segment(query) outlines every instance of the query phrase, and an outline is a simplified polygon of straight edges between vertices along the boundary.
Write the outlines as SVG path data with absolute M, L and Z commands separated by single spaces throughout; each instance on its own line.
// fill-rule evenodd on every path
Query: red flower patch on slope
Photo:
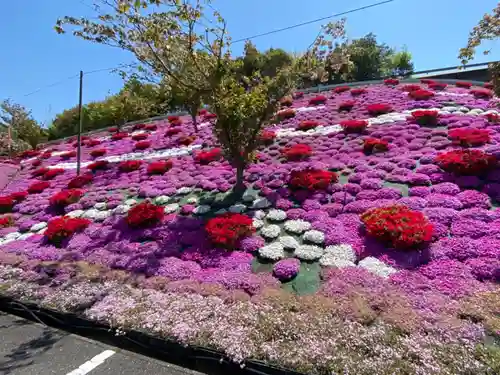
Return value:
M 238 241 L 254 232 L 253 223 L 252 219 L 248 216 L 235 213 L 230 213 L 222 215 L 209 219 L 205 226 L 205 230 L 208 236 L 214 245 L 230 249 L 234 248 Z
M 72 179 L 67 185 L 69 189 L 78 188 L 80 188 L 92 182 L 93 178 L 94 177 L 90 174 L 82 174 L 84 175 L 77 176 Z
M 341 126 L 346 133 L 361 133 L 366 129 L 368 125 L 368 121 L 364 120 L 345 120 L 340 123 Z
M 405 206 L 396 206 L 383 207 L 369 210 L 360 216 L 365 226 L 367 234 L 390 246 L 400 249 L 404 249 L 417 247 L 431 240 L 434 230 L 433 226 L 421 212 L 412 210 Z
M 480 175 L 492 169 L 497 165 L 497 161 L 494 156 L 487 154 L 480 150 L 470 149 L 466 149 L 464 150 L 455 150 L 443 153 L 436 157 L 435 161 L 444 171 L 460 175 Z
M 140 160 L 130 160 L 126 161 L 123 161 L 119 163 L 118 168 L 121 172 L 131 172 L 139 169 L 142 164 L 142 161 Z
M 336 173 L 324 170 L 305 170 L 301 171 L 292 171 L 290 177 L 289 184 L 290 188 L 295 189 L 304 189 L 310 191 L 319 190 L 323 190 L 327 188 L 331 183 L 337 183 L 338 177 Z
M 477 146 L 483 145 L 491 141 L 490 132 L 486 129 L 464 128 L 456 128 L 458 129 L 453 129 L 448 132 L 449 139 L 452 139 L 453 143 L 464 147 Z
M 216 161 L 220 159 L 222 155 L 222 151 L 221 148 L 213 148 L 213 149 L 206 151 L 202 151 L 196 154 L 194 160 L 198 163 L 204 165 L 206 165 L 214 161 Z
M 47 229 L 44 234 L 49 241 L 57 246 L 60 246 L 62 241 L 77 232 L 81 231 L 90 225 L 91 221 L 86 219 L 80 218 L 72 218 L 67 216 L 63 216 L 49 221 L 48 224 Z
M 307 159 L 312 154 L 312 150 L 310 146 L 305 144 L 296 144 L 296 145 L 286 148 L 282 150 L 282 154 L 287 161 L 295 161 Z
M 49 201 L 52 206 L 64 207 L 71 204 L 76 203 L 80 199 L 83 194 L 83 191 L 78 189 L 70 189 L 68 190 L 64 190 L 57 193 L 51 197 Z
M 164 216 L 164 211 L 163 207 L 155 205 L 148 201 L 145 201 L 131 208 L 128 212 L 127 216 L 126 221 L 129 226 L 137 228 L 142 227 L 146 227 L 151 226 L 156 224 L 162 220 Z

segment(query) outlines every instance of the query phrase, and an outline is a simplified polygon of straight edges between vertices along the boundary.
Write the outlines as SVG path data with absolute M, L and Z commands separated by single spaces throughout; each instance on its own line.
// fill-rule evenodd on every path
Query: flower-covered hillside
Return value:
M 496 100 L 484 87 L 448 86 L 434 82 L 407 84 L 389 81 L 384 84 L 334 90 L 286 99 L 273 124 L 261 133 L 261 144 L 244 176 L 247 188 L 241 197 L 231 193 L 236 176 L 212 134 L 213 114 L 201 113 L 197 134 L 187 117 L 84 138 L 82 174 L 76 177 L 74 140 L 25 156 L 23 169 L 0 196 L 0 289 L 8 295 L 66 311 L 74 311 L 123 329 L 144 329 L 184 343 L 202 345 L 222 351 L 235 360 L 260 359 L 306 372 L 319 373 L 393 374 L 403 370 L 409 374 L 491 374 L 498 370 L 500 322 L 498 318 L 500 270 L 500 211 L 495 209 L 500 196 L 500 120 Z

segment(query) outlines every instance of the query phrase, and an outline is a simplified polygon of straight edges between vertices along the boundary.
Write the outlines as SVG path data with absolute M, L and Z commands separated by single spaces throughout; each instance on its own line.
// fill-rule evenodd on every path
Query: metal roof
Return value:
M 494 61 L 490 62 L 473 64 L 462 66 L 444 67 L 446 68 L 433 69 L 415 72 L 409 77 L 413 78 L 424 78 L 428 76 L 433 76 L 440 75 L 457 73 L 473 71 L 484 70 L 488 69 L 488 65 Z

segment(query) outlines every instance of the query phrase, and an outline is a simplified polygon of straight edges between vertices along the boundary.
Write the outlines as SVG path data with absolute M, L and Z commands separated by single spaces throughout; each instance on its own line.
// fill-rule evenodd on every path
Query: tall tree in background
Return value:
M 240 193 L 243 189 L 243 171 L 251 161 L 261 129 L 273 116 L 280 99 L 294 88 L 295 69 L 297 65 L 278 71 L 275 77 L 263 77 L 258 73 L 242 79 L 247 82 L 245 88 L 240 84 L 241 78 L 236 75 L 235 62 L 230 53 L 230 41 L 227 31 L 226 23 L 219 13 L 215 11 L 210 15 L 205 12 L 204 5 L 210 2 L 179 0 L 103 0 L 98 2 L 100 14 L 98 20 L 82 18 L 66 17 L 56 22 L 56 31 L 62 33 L 67 25 L 74 28 L 73 34 L 87 40 L 124 49 L 132 53 L 137 61 L 135 74 L 140 75 L 144 80 L 157 81 L 164 81 L 182 88 L 196 90 L 199 82 L 194 80 L 190 74 L 185 75 L 186 66 L 198 72 L 207 86 L 208 92 L 205 99 L 217 116 L 213 132 L 224 149 L 226 157 L 236 170 L 237 180 L 235 190 Z
M 30 111 L 20 104 L 14 103 L 7 99 L 0 104 L 0 125 L 6 128 L 10 128 L 12 138 L 14 142 L 18 140 L 25 142 L 34 149 L 35 149 L 42 139 L 44 133 L 41 127 L 33 118 Z
M 493 12 L 485 14 L 476 26 L 472 30 L 469 35 L 467 46 L 461 49 L 459 53 L 459 58 L 464 66 L 475 57 L 477 48 L 484 42 L 498 39 L 500 36 L 500 1 L 492 11 Z M 500 63 L 496 62 L 489 65 L 494 86 L 495 94 L 500 97 Z M 485 50 L 482 54 L 488 55 L 491 50 Z
M 352 63 L 352 68 L 349 72 L 348 79 L 354 81 L 376 80 L 388 74 L 391 56 L 393 54 L 393 50 L 385 44 L 378 44 L 376 37 L 372 32 L 363 37 L 352 41 L 345 46 L 349 52 L 350 59 Z
M 412 56 L 405 48 L 401 51 L 395 53 L 390 56 L 389 67 L 389 75 L 400 76 L 405 77 L 413 73 L 414 69 L 414 65 L 412 61 Z

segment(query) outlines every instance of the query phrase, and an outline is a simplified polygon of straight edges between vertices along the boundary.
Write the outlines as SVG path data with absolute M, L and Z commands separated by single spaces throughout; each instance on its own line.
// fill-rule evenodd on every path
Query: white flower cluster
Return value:
M 47 223 L 45 222 L 39 222 L 41 223 L 34 224 L 30 229 L 31 232 L 38 232 L 38 231 L 46 228 L 47 227 Z
M 259 249 L 259 255 L 263 258 L 275 261 L 282 259 L 285 257 L 284 248 L 282 244 L 275 242 L 274 242 Z
M 271 204 L 271 203 L 267 198 L 263 197 L 264 198 L 258 198 L 253 201 L 252 206 L 253 209 L 260 209 L 267 208 L 272 205 Z
M 127 213 L 131 208 L 131 206 L 126 204 L 122 204 L 124 205 L 118 205 L 113 211 L 113 213 L 118 215 Z
M 271 209 L 267 215 L 267 219 L 271 221 L 274 221 L 278 222 L 283 221 L 287 218 L 287 215 L 285 211 L 277 209 Z
M 173 204 L 169 204 L 164 207 L 164 212 L 168 214 L 172 213 L 178 210 L 179 208 L 179 204 L 175 203 L 171 203 Z
M 171 198 L 165 195 L 160 195 L 155 198 L 155 203 L 159 205 L 163 205 L 169 202 Z
M 347 267 L 355 267 L 356 255 L 354 251 L 350 245 L 346 244 L 339 244 L 341 245 L 327 246 L 324 253 L 324 254 L 319 261 L 321 266 L 326 266 L 342 268 Z
M 110 211 L 100 211 L 94 208 L 95 209 L 90 209 L 86 211 L 82 214 L 82 217 L 85 218 L 98 222 L 104 221 L 104 220 L 110 216 L 111 216 L 112 212 Z
M 256 210 L 254 214 L 254 218 L 262 220 L 263 219 L 267 216 L 266 215 L 265 211 L 261 210 Z
M 193 188 L 189 187 L 180 187 L 176 192 L 176 194 L 183 195 L 190 194 L 193 190 Z
M 297 248 L 296 248 L 294 253 L 297 258 L 304 260 L 315 260 L 320 259 L 324 252 L 323 248 L 313 245 L 301 245 Z
M 303 236 L 303 240 L 307 242 L 311 242 L 317 244 L 321 244 L 323 243 L 325 239 L 325 235 L 321 232 L 316 230 L 310 230 L 305 232 Z
M 253 221 L 253 227 L 257 229 L 259 229 L 263 227 L 264 225 L 264 221 L 259 219 L 254 218 Z
M 310 229 L 311 225 L 309 222 L 301 220 L 290 220 L 285 222 L 284 227 L 286 231 L 296 234 L 300 234 Z
M 238 203 L 240 204 L 236 204 L 229 207 L 229 212 L 234 213 L 243 213 L 247 208 L 244 204 Z
M 359 266 L 366 269 L 371 272 L 379 276 L 386 278 L 392 274 L 397 272 L 397 270 L 381 261 L 374 257 L 366 257 L 358 263 Z
M 283 236 L 279 238 L 279 242 L 283 245 L 285 249 L 295 249 L 300 245 L 299 243 L 294 237 L 290 236 Z
M 273 239 L 278 237 L 281 231 L 280 227 L 277 225 L 273 225 L 266 226 L 261 229 L 261 233 L 263 237 L 270 239 Z
M 135 199 L 128 199 L 124 201 L 124 204 L 128 206 L 132 206 L 138 203 L 137 202 Z
M 207 205 L 200 205 L 195 208 L 193 212 L 198 215 L 202 215 L 209 212 L 211 210 L 211 206 Z
M 103 211 L 101 210 L 106 210 L 107 206 L 106 202 L 97 202 L 94 206 L 95 209 L 99 210 Z
M 73 211 L 72 211 L 66 214 L 66 216 L 73 217 L 71 218 L 76 218 L 81 217 L 84 213 L 84 211 L 82 210 L 75 210 Z

